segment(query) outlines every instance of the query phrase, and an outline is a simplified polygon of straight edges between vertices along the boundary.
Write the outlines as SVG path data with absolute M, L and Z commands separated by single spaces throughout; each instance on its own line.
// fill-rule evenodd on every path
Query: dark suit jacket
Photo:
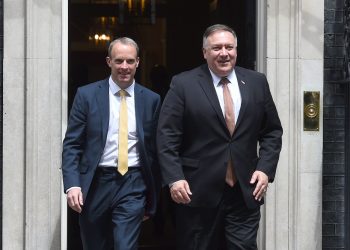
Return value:
M 64 190 L 74 186 L 81 187 L 83 195 L 85 200 L 89 190 L 91 183 L 105 146 L 109 122 L 109 87 L 108 78 L 82 87 L 78 89 L 70 114 L 65 138 L 63 143 L 62 166 Z M 155 93 L 145 88 L 138 84 L 135 84 L 135 108 L 137 133 L 139 141 L 138 148 L 141 163 L 141 167 L 147 187 L 147 202 L 146 213 L 152 215 L 154 214 L 156 207 L 156 200 L 160 182 L 160 177 L 156 155 L 155 136 L 160 107 L 160 97 Z
M 254 171 L 259 170 L 267 174 L 270 182 L 274 180 L 277 165 L 281 148 L 282 127 L 271 95 L 266 77 L 260 73 L 235 66 L 235 70 L 242 99 L 241 109 L 232 138 L 227 128 L 225 121 L 207 64 L 173 77 L 170 89 L 164 101 L 159 119 L 157 139 L 159 160 L 164 184 L 168 184 L 184 178 L 189 182 L 190 188 L 193 194 L 189 206 L 216 206 L 222 197 L 225 184 L 225 177 L 228 160 L 231 155 L 236 175 L 240 184 L 245 202 L 249 208 L 255 208 L 263 203 L 255 200 L 252 194 L 255 186 L 249 183 Z

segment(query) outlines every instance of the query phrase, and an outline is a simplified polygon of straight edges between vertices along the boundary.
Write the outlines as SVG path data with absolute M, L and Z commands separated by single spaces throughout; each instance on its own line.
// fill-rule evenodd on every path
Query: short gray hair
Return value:
M 113 47 L 116 43 L 120 43 L 126 45 L 131 45 L 136 48 L 137 54 L 138 57 L 139 53 L 139 47 L 137 43 L 132 39 L 128 37 L 122 37 L 114 40 L 109 44 L 108 53 L 108 57 L 111 57 L 111 52 Z

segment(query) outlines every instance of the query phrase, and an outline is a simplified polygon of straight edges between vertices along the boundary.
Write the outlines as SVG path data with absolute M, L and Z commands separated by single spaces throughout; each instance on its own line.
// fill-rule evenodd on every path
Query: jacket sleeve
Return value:
M 62 163 L 62 170 L 64 187 L 64 191 L 71 187 L 80 187 L 79 174 L 79 164 L 80 160 L 84 147 L 85 142 L 86 120 L 86 105 L 82 94 L 79 88 L 74 100 L 68 121 L 67 131 L 63 142 Z
M 163 184 L 167 185 L 179 180 L 185 179 L 183 172 L 179 155 L 180 155 L 180 149 L 182 141 L 183 131 L 184 102 L 183 90 L 176 77 L 176 75 L 172 80 L 169 90 L 164 100 L 161 110 L 158 124 L 157 135 L 158 158 L 161 169 Z
M 257 169 L 267 174 L 270 182 L 273 182 L 275 175 L 280 152 L 282 145 L 282 134 L 283 132 L 280 120 L 278 115 L 277 110 L 275 105 L 265 76 L 264 77 L 265 82 L 264 87 L 264 116 L 258 139 L 259 141 L 259 159 Z

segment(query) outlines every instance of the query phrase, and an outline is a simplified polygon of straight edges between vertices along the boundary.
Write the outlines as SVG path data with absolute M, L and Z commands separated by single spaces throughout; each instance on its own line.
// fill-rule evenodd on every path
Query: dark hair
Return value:
M 114 40 L 109 44 L 108 53 L 108 57 L 112 56 L 111 55 L 111 52 L 113 47 L 116 43 L 120 43 L 126 45 L 130 45 L 134 46 L 137 52 L 137 57 L 139 54 L 139 48 L 136 42 L 132 39 L 128 37 L 120 37 L 122 38 L 118 38 Z
M 237 45 L 237 36 L 234 30 L 228 26 L 227 25 L 219 24 L 214 24 L 216 25 L 209 26 L 205 31 L 203 35 L 203 42 L 202 47 L 204 48 L 207 41 L 207 39 L 209 36 L 217 31 L 226 31 L 231 33 L 234 37 L 236 41 L 236 47 Z

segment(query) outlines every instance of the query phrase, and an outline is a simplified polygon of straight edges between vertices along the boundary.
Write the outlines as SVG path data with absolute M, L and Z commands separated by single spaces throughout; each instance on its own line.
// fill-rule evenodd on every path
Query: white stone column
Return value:
M 266 235 L 265 244 L 259 249 L 278 250 L 290 249 L 307 250 L 318 250 L 322 248 L 321 228 L 322 210 L 322 156 L 323 134 L 322 111 L 323 83 L 323 62 L 324 2 L 319 0 L 267 0 L 267 75 L 273 96 L 277 106 L 284 130 L 282 151 L 275 181 L 269 188 L 265 209 L 265 219 L 264 230 Z M 307 132 L 303 130 L 303 91 L 320 91 L 321 102 L 320 107 L 320 131 Z
M 2 233 L 3 249 L 23 249 L 24 243 L 24 218 L 25 196 L 24 192 L 25 158 L 25 87 L 24 83 L 25 71 L 25 64 L 24 59 L 25 55 L 24 42 L 25 32 L 24 5 L 24 1 L 18 1 L 4 0 L 4 41 L 3 82 L 3 196 L 2 203 L 3 207 L 2 224 L 3 224 Z
M 61 34 L 61 0 L 4 0 L 4 104 L 3 179 L 3 249 L 60 249 L 61 239 L 60 231 L 61 227 L 60 215 L 61 211 L 61 180 L 60 173 L 62 130 L 62 111 Z

